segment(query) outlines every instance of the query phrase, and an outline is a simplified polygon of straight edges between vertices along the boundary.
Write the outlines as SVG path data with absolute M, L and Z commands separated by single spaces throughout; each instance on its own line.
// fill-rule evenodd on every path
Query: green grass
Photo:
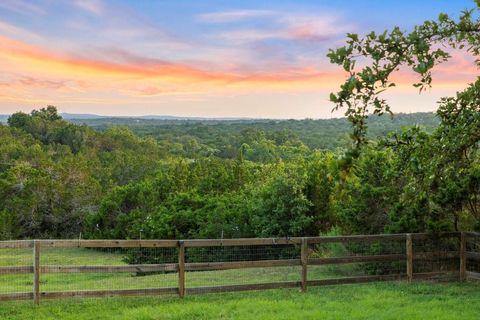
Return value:
M 308 293 L 302 293 L 295 289 L 272 290 L 253 292 L 214 294 L 194 296 L 187 296 L 182 300 L 176 297 L 137 297 L 43 301 L 37 308 L 29 301 L 0 303 L 0 319 L 175 319 L 348 319 L 478 319 L 480 314 L 480 283 L 469 282 L 465 283 L 417 283 L 393 282 L 382 283 L 309 288 Z
M 112 252 L 95 250 L 82 248 L 44 248 L 41 252 L 41 264 L 60 265 L 122 265 L 127 264 L 122 260 L 123 255 Z M 0 266 L 31 265 L 33 253 L 31 248 L 29 249 L 0 249 Z
M 129 297 L 86 299 L 46 300 L 36 307 L 31 301 L 0 302 L 0 319 L 228 319 L 458 319 L 478 319 L 480 314 L 480 282 L 454 283 L 417 283 L 393 282 L 384 283 L 309 288 L 308 293 L 302 293 L 297 289 L 290 289 L 188 296 L 182 300 L 177 297 Z M 95 290 L 168 287 L 177 287 L 177 273 L 139 275 L 128 273 L 87 273 L 65 274 L 41 274 L 41 291 Z M 300 280 L 300 266 L 290 267 L 264 268 L 197 272 L 186 272 L 186 287 L 290 281 Z M 43 250 L 41 256 L 42 265 L 124 265 L 123 254 L 77 248 Z M 17 292 L 32 292 L 32 274 L 10 275 L 0 275 L 0 293 Z M 309 279 L 321 279 L 354 275 L 364 269 L 355 269 L 354 265 L 336 266 L 309 266 Z M 0 266 L 31 265 L 32 257 L 31 249 L 25 250 L 1 249 L 0 254 Z
M 176 273 L 150 274 L 138 276 L 134 273 L 51 273 L 41 275 L 40 280 L 41 291 L 67 291 L 90 290 L 125 289 L 135 289 L 169 287 L 178 287 L 178 277 Z M 261 283 L 291 281 L 300 281 L 301 266 L 291 266 L 289 267 L 261 268 L 192 272 L 186 272 L 186 282 L 188 287 L 194 287 Z M 41 254 L 41 265 L 122 265 L 126 264 L 123 260 L 123 255 L 119 253 L 107 252 L 81 248 L 44 249 Z M 10 274 L 8 275 L 0 275 L 0 293 L 25 292 L 31 292 L 33 278 L 32 274 Z M 344 265 L 340 266 L 309 266 L 309 280 L 322 279 L 345 276 L 356 274 L 353 265 Z M 32 265 L 32 254 L 31 249 L 1 249 L 0 254 L 0 266 Z

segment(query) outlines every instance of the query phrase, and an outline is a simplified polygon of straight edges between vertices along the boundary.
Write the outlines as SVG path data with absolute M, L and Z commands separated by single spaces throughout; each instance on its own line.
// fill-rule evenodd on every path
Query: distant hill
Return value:
M 351 125 L 346 118 L 324 119 L 282 120 L 266 119 L 230 118 L 212 118 L 161 116 L 122 117 L 101 116 L 90 114 L 75 114 L 63 113 L 62 115 L 67 121 L 77 124 L 83 124 L 94 128 L 99 131 L 104 131 L 115 125 L 127 126 L 138 135 L 151 137 L 159 141 L 174 141 L 182 144 L 193 139 L 199 143 L 215 149 L 221 150 L 233 140 L 238 140 L 250 130 L 258 134 L 262 132 L 272 139 L 280 140 L 294 136 L 312 149 L 332 149 L 349 145 L 351 141 L 349 137 L 351 130 Z M 439 121 L 434 113 L 417 113 L 405 114 L 399 113 L 392 118 L 386 115 L 379 117 L 374 115 L 368 119 L 368 130 L 367 134 L 370 139 L 377 139 L 385 137 L 388 133 L 401 130 L 401 128 L 415 125 L 419 125 L 429 132 L 433 131 L 438 125 Z M 6 122 L 8 115 L 0 115 L 0 121 Z
M 163 121 L 167 120 L 180 121 L 204 121 L 213 122 L 217 121 L 252 122 L 266 122 L 277 121 L 281 122 L 288 121 L 298 121 L 309 120 L 325 122 L 331 121 L 344 120 L 343 118 L 325 119 L 310 119 L 310 118 L 298 120 L 286 119 L 252 118 L 246 117 L 188 117 L 182 116 L 160 115 L 127 116 L 115 116 L 107 115 L 87 114 L 65 113 L 59 113 L 66 120 L 76 123 L 81 123 L 81 120 L 86 120 L 84 124 L 92 125 L 109 124 L 117 122 L 123 124 L 134 124 L 147 120 L 153 120 L 147 122 L 155 122 L 154 120 L 158 120 Z M 414 121 L 419 118 L 424 119 L 426 115 L 429 118 L 435 118 L 434 113 L 426 113 L 421 112 L 417 113 L 404 114 L 402 113 L 397 114 L 393 120 L 395 123 L 395 118 L 400 119 L 408 118 Z M 0 114 L 0 122 L 6 122 L 10 116 L 10 114 Z M 374 120 L 376 117 L 372 117 Z
M 95 120 L 100 123 L 111 123 L 120 122 L 123 124 L 127 124 L 131 122 L 136 122 L 146 120 L 168 120 L 191 121 L 230 121 L 245 120 L 249 121 L 254 120 L 259 120 L 261 119 L 249 118 L 227 117 L 221 117 L 217 118 L 211 117 L 187 117 L 164 115 L 155 115 L 133 116 L 114 116 L 106 115 L 86 114 L 64 113 L 60 113 L 63 119 L 68 120 L 75 123 L 80 123 L 85 120 L 93 125 L 92 121 Z M 0 122 L 6 123 L 10 115 L 6 114 L 0 114 Z
M 106 118 L 110 116 L 104 116 L 92 114 L 83 114 L 65 113 L 60 113 L 61 117 L 67 120 L 76 119 L 97 119 Z
M 114 125 L 128 126 L 138 135 L 151 137 L 159 141 L 175 141 L 181 143 L 193 138 L 198 142 L 216 149 L 221 149 L 232 140 L 239 139 L 248 130 L 263 132 L 268 136 L 278 139 L 293 135 L 311 148 L 328 149 L 345 146 L 351 143 L 349 136 L 351 132 L 351 124 L 344 118 L 327 119 L 279 120 L 266 119 L 218 118 L 195 118 L 165 117 L 159 116 L 155 118 L 143 117 L 102 117 L 86 119 L 73 118 L 67 120 L 77 124 L 84 124 L 92 127 L 99 131 L 103 131 Z M 400 128 L 416 125 L 420 125 L 430 132 L 438 125 L 439 121 L 434 113 L 413 113 L 409 114 L 397 114 L 392 118 L 386 115 L 379 117 L 373 116 L 368 119 L 368 138 L 375 139 L 385 137 L 389 132 L 402 130 Z
M 132 116 L 106 116 L 91 114 L 81 114 L 61 113 L 62 117 L 67 120 L 86 120 L 101 119 L 109 121 L 119 120 L 121 119 L 126 121 L 145 120 L 186 120 L 203 121 L 218 120 L 222 121 L 237 120 L 252 120 L 255 118 L 248 118 L 226 117 L 217 117 L 219 118 L 211 117 L 184 117 L 180 116 L 160 115 L 154 115 Z

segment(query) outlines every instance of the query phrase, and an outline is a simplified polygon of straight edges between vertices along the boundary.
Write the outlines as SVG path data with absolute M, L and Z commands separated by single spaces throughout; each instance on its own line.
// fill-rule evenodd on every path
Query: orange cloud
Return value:
M 118 49 L 103 50 L 97 58 L 87 58 L 65 53 L 55 52 L 44 47 L 36 46 L 0 35 L 0 66 L 5 75 L 1 78 L 2 94 L 1 100 L 44 103 L 64 103 L 87 104 L 93 101 L 97 104 L 120 103 L 123 98 L 152 99 L 159 96 L 168 96 L 176 99 L 182 96 L 196 97 L 209 94 L 226 95 L 241 93 L 254 95 L 267 92 L 280 93 L 299 93 L 336 91 L 348 75 L 339 68 L 329 67 L 327 72 L 313 66 L 293 67 L 270 65 L 261 71 L 239 67 L 233 69 L 229 61 L 224 61 L 225 68 L 209 66 L 210 70 L 187 64 L 170 62 L 159 59 L 140 56 Z M 436 66 L 434 77 L 434 87 L 461 89 L 476 76 L 476 66 L 463 56 L 454 56 L 452 63 Z M 412 73 L 399 72 L 393 78 L 401 91 L 408 86 L 411 91 L 411 84 L 418 81 L 418 76 Z M 310 37 L 309 28 L 296 30 L 295 37 Z
M 229 85 L 236 84 L 242 85 L 247 84 L 265 84 L 274 86 L 278 84 L 283 87 L 283 84 L 302 84 L 308 86 L 331 83 L 332 76 L 336 78 L 338 74 L 329 74 L 310 69 L 288 70 L 280 70 L 276 72 L 240 73 L 204 70 L 184 64 L 165 62 L 158 59 L 151 59 L 129 55 L 127 63 L 118 63 L 99 60 L 88 59 L 80 57 L 55 53 L 48 50 L 5 37 L 0 35 L 0 57 L 20 65 L 26 71 L 33 71 L 72 76 L 104 77 L 108 76 L 126 80 L 139 79 L 161 80 L 179 82 L 202 83 L 206 82 Z

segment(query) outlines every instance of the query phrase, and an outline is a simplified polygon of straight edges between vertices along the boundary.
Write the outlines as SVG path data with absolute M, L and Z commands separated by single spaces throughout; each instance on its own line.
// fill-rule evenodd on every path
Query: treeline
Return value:
M 292 144 L 303 144 L 312 149 L 326 149 L 331 150 L 348 147 L 351 142 L 350 136 L 351 124 L 344 118 L 321 120 L 306 119 L 302 120 L 182 120 L 131 118 L 74 119 L 68 120 L 76 124 L 85 124 L 100 131 L 104 131 L 113 126 L 120 125 L 129 127 L 133 132 L 142 137 L 151 137 L 159 142 L 170 146 L 175 143 L 178 148 L 174 150 L 178 155 L 187 156 L 192 153 L 212 154 L 224 158 L 235 158 L 239 147 L 244 144 L 250 144 L 253 138 L 257 144 L 261 140 L 266 140 L 272 144 L 279 145 L 287 143 Z M 413 114 L 399 114 L 392 118 L 388 115 L 370 118 L 368 122 L 369 129 L 368 133 L 369 139 L 376 139 L 384 137 L 389 133 L 395 131 L 399 132 L 404 127 L 419 125 L 428 132 L 432 132 L 439 124 L 439 120 L 434 113 L 415 113 Z M 253 156 L 250 160 L 257 161 Z
M 233 124 L 168 124 L 165 128 L 161 126 L 143 127 L 108 126 L 101 130 L 68 122 L 61 118 L 53 106 L 28 113 L 17 113 L 8 118 L 8 125 L 0 125 L 0 239 L 38 238 L 70 238 L 74 237 L 99 238 L 143 239 L 296 236 L 325 234 L 329 232 L 354 233 L 409 232 L 480 229 L 480 158 L 478 150 L 479 116 L 474 111 L 465 116 L 463 130 L 448 112 L 439 113 L 440 124 L 430 132 L 415 126 L 371 142 L 358 157 L 350 155 L 344 148 L 311 148 L 301 132 L 302 121 L 284 121 L 279 131 L 262 128 L 269 123 Z M 299 127 L 296 131 L 287 127 L 293 124 Z M 304 121 L 305 127 L 309 129 L 310 121 Z M 140 136 L 132 131 L 143 131 Z

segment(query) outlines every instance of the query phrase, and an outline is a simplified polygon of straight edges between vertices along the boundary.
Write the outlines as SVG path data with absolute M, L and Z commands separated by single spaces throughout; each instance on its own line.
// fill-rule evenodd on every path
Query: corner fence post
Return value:
M 305 292 L 307 291 L 307 275 L 308 255 L 308 239 L 302 237 L 301 242 L 301 262 L 302 268 L 301 285 L 302 291 Z
M 407 262 L 406 260 L 407 266 L 406 264 L 407 274 L 407 278 L 408 282 L 412 282 L 413 278 L 413 248 L 412 235 L 407 233 L 406 238 L 406 254 Z
M 179 247 L 178 256 L 178 293 L 180 298 L 183 298 L 185 294 L 185 247 L 184 242 L 185 241 L 182 240 L 178 241 L 178 249 Z
M 40 301 L 40 244 L 41 243 L 36 240 L 34 240 L 33 251 L 33 270 L 34 274 L 33 281 L 33 297 L 34 303 L 38 305 Z
M 459 275 L 460 281 L 462 281 L 466 280 L 466 236 L 464 232 L 461 232 L 460 235 L 460 266 Z

